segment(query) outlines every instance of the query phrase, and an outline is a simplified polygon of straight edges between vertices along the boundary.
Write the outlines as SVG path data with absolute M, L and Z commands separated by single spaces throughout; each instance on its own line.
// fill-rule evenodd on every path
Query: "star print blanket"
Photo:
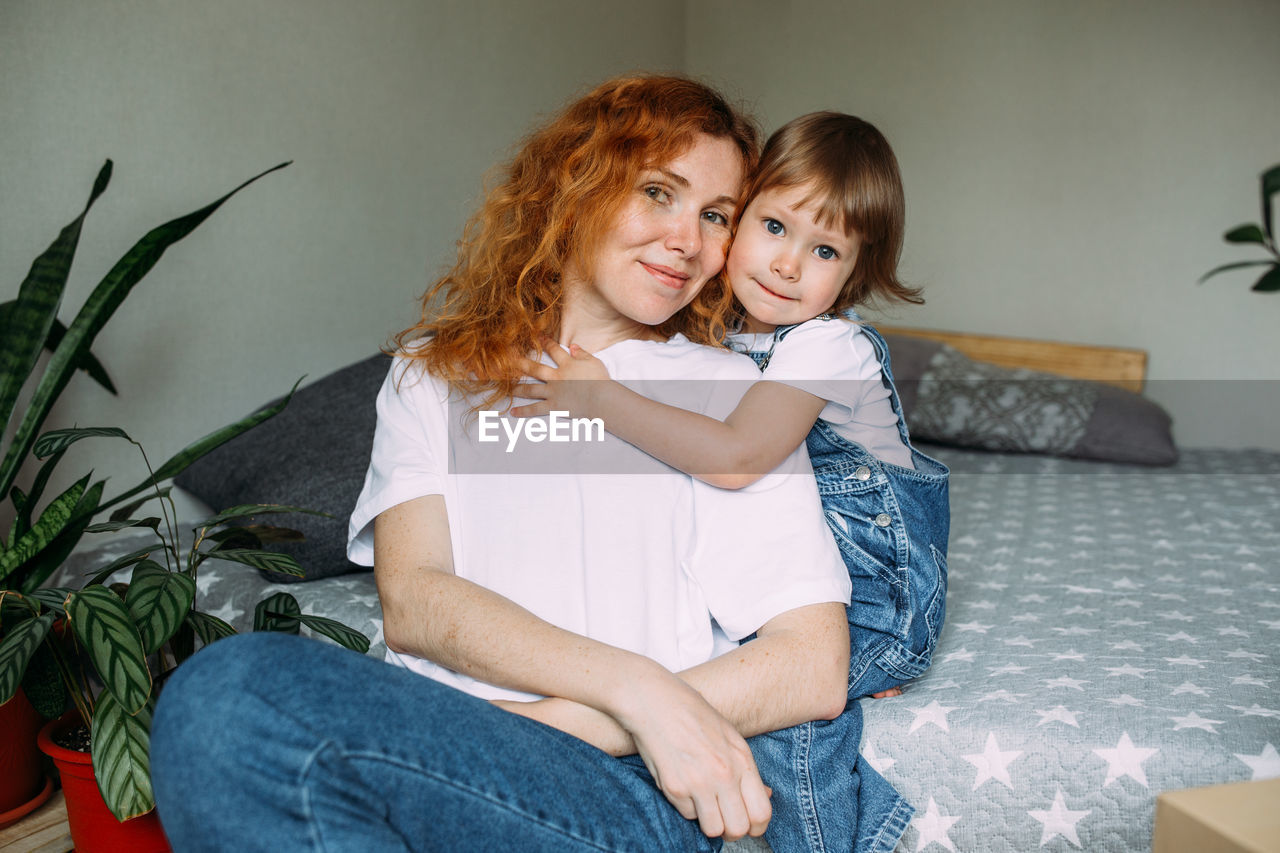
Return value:
M 918 810 L 897 851 L 1150 851 L 1155 796 L 1165 790 L 1280 776 L 1280 452 L 1185 450 L 1177 466 L 1156 469 L 1035 456 L 929 448 L 953 469 L 948 617 L 932 668 L 896 699 L 864 700 L 864 755 Z M 373 656 L 385 654 L 373 575 L 360 573 L 277 587 L 241 565 L 210 560 L 200 569 L 199 606 L 245 631 L 252 623 L 254 605 L 270 590 L 295 594 L 303 611 L 337 618 L 371 637 Z M 73 577 L 141 547 L 136 532 L 82 550 L 65 569 Z M 768 849 L 748 839 L 726 847 L 734 851 Z
M 947 623 L 932 668 L 898 699 L 862 700 L 866 719 L 863 753 L 918 810 L 898 851 L 1150 850 L 1156 794 L 1168 790 L 1280 775 L 1280 454 L 1252 451 L 1187 451 L 1178 466 L 1160 469 L 936 449 L 953 471 Z

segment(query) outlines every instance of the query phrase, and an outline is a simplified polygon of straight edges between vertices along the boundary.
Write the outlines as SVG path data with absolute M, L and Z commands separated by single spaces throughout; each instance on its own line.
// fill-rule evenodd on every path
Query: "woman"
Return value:
M 519 465 L 546 463 L 535 453 L 495 474 L 467 466 L 505 451 L 482 443 L 481 416 L 505 406 L 519 376 L 514 366 L 547 335 L 577 342 L 607 359 L 614 377 L 649 384 L 681 404 L 723 417 L 757 374 L 750 360 L 705 345 L 721 335 L 725 291 L 707 284 L 722 267 L 741 180 L 757 154 L 755 132 L 714 91 L 678 78 L 627 78 L 603 83 L 530 138 L 468 228 L 457 264 L 423 303 L 432 316 L 401 337 L 402 351 L 381 392 L 373 459 L 351 523 L 350 557 L 375 566 L 391 668 L 318 644 L 268 636 L 224 640 L 179 669 L 164 695 L 153 728 L 153 770 L 162 819 L 177 850 L 313 847 L 331 849 L 718 849 L 718 839 L 762 834 L 771 819 L 770 798 L 744 737 L 841 714 L 846 691 L 848 577 L 822 520 L 812 477 L 779 473 L 740 493 L 718 491 L 606 441 L 612 476 L 599 477 L 591 447 L 572 447 L 573 467 L 533 476 Z M 808 461 L 797 455 L 783 467 L 804 474 Z M 216 718 L 227 738 L 204 738 Z

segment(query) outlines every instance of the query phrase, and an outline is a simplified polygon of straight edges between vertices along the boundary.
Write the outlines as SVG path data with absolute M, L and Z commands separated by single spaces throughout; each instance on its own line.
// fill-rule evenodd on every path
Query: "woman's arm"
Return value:
M 557 367 L 527 361 L 524 372 L 543 383 L 520 385 L 519 395 L 540 401 L 511 410 L 516 417 L 531 417 L 566 410 L 574 417 L 600 417 L 609 432 L 673 467 L 719 488 L 738 489 L 750 485 L 772 470 L 803 442 L 826 403 L 822 398 L 787 385 L 764 380 L 749 388 L 734 411 L 724 421 L 651 400 L 608 378 L 608 372 L 600 361 L 575 345 L 568 353 L 554 343 L 547 350 Z
M 619 754 L 639 752 L 666 797 L 687 819 L 698 819 L 705 834 L 730 838 L 762 833 L 770 815 L 768 792 L 760 779 L 747 744 L 738 731 L 693 688 L 651 660 L 553 626 L 507 598 L 454 575 L 448 523 L 442 496 L 432 495 L 404 502 L 379 514 L 374 523 L 375 576 L 383 609 L 385 641 L 390 649 L 422 657 L 492 684 L 563 698 L 589 709 L 597 745 Z M 595 713 L 617 722 L 609 725 Z

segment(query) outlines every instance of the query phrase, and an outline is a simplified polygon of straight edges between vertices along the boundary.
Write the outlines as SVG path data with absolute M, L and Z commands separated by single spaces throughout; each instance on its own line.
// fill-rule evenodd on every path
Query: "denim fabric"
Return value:
M 948 468 L 912 447 L 892 374 L 887 345 L 878 332 L 851 312 L 848 317 L 860 325 L 875 349 L 903 442 L 910 450 L 915 470 L 884 463 L 822 421 L 816 423 L 806 440 L 825 514 L 853 581 L 852 601 L 847 609 L 851 643 L 848 708 L 837 721 L 808 723 L 752 739 L 752 747 L 763 776 L 774 790 L 774 816 L 766 836 L 774 850 L 831 853 L 852 849 L 858 853 L 892 851 L 914 811 L 890 784 L 858 755 L 863 721 L 857 699 L 895 686 L 923 673 L 929 664 L 945 616 L 946 553 L 949 530 Z M 768 351 L 748 353 L 763 369 L 777 344 L 794 326 L 777 328 Z
M 851 312 L 847 318 L 858 323 L 876 351 L 902 440 L 911 452 L 914 470 L 882 462 L 860 446 L 843 438 L 828 424 L 818 420 L 806 441 L 826 517 L 853 581 L 853 595 L 848 609 L 851 643 L 849 698 L 854 699 L 892 687 L 922 674 L 928 666 L 945 618 L 946 558 L 950 523 L 947 467 L 913 448 L 893 379 L 888 347 L 881 335 Z M 794 325 L 775 330 L 773 344 L 785 338 Z M 770 356 L 770 351 L 748 353 L 760 364 Z
M 464 851 L 719 851 L 723 845 L 680 816 L 658 791 L 639 758 L 615 759 L 578 739 L 411 672 L 326 643 L 278 634 L 251 634 L 224 639 L 198 653 L 175 672 L 160 697 L 152 728 L 151 771 L 161 820 L 175 853 L 190 851 Z

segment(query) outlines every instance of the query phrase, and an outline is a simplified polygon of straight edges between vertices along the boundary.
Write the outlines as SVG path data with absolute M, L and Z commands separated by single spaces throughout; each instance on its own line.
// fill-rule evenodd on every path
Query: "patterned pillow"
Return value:
M 1142 396 L 1108 385 L 1028 370 L 1005 368 L 971 359 L 946 344 L 903 336 L 887 336 L 894 372 L 912 436 L 917 439 L 962 447 L 1156 465 L 1172 465 L 1179 456 L 1171 434 L 1171 418 L 1163 408 Z

